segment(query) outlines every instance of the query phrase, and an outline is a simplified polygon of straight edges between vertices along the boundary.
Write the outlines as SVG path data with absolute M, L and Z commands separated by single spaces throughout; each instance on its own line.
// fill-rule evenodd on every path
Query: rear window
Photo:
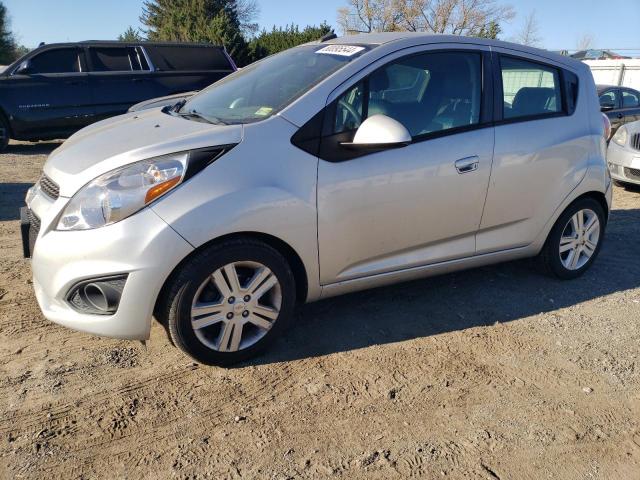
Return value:
M 90 48 L 90 56 L 92 67 L 92 71 L 97 72 L 120 71 L 136 71 L 148 69 L 145 61 L 138 48 L 130 47 L 103 47 L 99 48 Z
M 151 61 L 157 70 L 167 71 L 176 70 L 232 70 L 232 67 L 227 57 L 220 48 L 210 47 L 181 46 L 176 45 L 174 46 L 144 46 L 147 52 Z

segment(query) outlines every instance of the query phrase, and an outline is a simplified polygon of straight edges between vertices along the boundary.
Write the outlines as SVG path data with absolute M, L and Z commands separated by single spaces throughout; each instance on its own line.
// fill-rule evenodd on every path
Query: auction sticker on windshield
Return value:
M 366 49 L 360 46 L 342 45 L 329 45 L 315 52 L 319 54 L 327 54 L 345 56 L 349 57 L 354 55 Z

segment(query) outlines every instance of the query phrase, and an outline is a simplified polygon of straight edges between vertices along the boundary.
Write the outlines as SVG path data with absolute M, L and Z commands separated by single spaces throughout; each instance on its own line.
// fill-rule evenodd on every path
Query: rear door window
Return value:
M 79 52 L 77 48 L 64 48 L 45 51 L 37 55 L 30 60 L 31 66 L 31 72 L 35 74 L 66 73 L 72 73 L 81 71 L 80 65 Z
M 147 66 L 139 49 L 134 47 L 92 47 L 89 51 L 93 72 L 125 72 L 147 70 Z
M 182 46 L 176 45 L 165 46 L 149 45 L 145 48 L 154 66 L 157 70 L 165 71 L 214 70 L 232 70 L 232 67 L 227 57 L 221 49 L 210 47 Z
M 637 93 L 630 91 L 626 90 L 622 90 L 622 108 L 632 108 L 640 106 L 640 97 Z
M 510 119 L 558 114 L 563 110 L 562 103 L 561 86 L 559 70 L 550 66 L 511 57 L 501 56 L 500 60 L 503 89 L 503 119 Z

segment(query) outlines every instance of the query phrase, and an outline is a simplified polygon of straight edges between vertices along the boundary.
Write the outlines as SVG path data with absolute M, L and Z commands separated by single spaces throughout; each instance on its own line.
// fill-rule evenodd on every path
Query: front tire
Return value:
M 173 277 L 165 290 L 167 294 L 159 313 L 161 320 L 165 320 L 172 342 L 197 361 L 205 364 L 225 366 L 246 360 L 263 352 L 292 322 L 296 298 L 296 290 L 294 276 L 285 258 L 276 250 L 267 244 L 253 239 L 235 239 L 210 246 L 192 256 Z
M 10 139 L 10 131 L 9 126 L 5 118 L 0 113 L 0 152 L 3 152 L 7 147 L 9 143 Z
M 582 198 L 571 204 L 559 218 L 550 233 L 540 255 L 541 262 L 548 272 L 561 279 L 572 279 L 581 276 L 592 264 L 599 253 L 604 237 L 606 218 L 602 207 L 599 202 L 592 198 Z

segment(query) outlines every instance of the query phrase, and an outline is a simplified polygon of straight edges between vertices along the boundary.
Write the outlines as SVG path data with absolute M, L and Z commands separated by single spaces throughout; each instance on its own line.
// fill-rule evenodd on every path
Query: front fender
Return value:
M 312 301 L 320 297 L 317 234 L 316 194 L 317 159 L 298 149 L 288 142 L 276 141 L 283 136 L 282 135 L 261 135 L 252 141 L 250 136 L 203 171 L 153 205 L 152 209 L 189 243 L 196 248 L 218 238 L 231 234 L 253 232 L 273 236 L 289 245 L 301 259 L 307 274 L 308 293 L 307 300 Z

